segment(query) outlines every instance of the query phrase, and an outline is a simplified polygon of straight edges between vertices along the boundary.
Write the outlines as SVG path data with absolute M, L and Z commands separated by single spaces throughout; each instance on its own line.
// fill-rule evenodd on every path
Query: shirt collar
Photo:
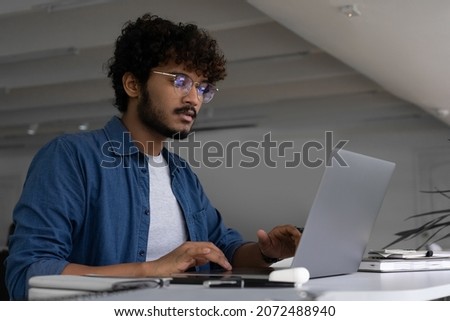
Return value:
M 136 154 L 141 152 L 133 142 L 131 134 L 124 125 L 121 120 L 118 116 L 114 116 L 104 127 L 105 134 L 108 140 L 108 142 L 111 146 L 110 151 L 118 156 L 124 156 Z M 164 147 L 162 151 L 162 155 L 169 165 L 171 173 L 172 173 L 180 167 L 186 167 L 187 165 L 186 161 L 182 159 L 177 155 L 170 152 Z
M 139 149 L 135 146 L 132 139 L 131 134 L 126 128 L 118 116 L 114 116 L 104 127 L 105 135 L 107 136 L 108 142 L 111 146 L 110 150 L 115 154 L 119 156 L 124 156 L 139 153 Z

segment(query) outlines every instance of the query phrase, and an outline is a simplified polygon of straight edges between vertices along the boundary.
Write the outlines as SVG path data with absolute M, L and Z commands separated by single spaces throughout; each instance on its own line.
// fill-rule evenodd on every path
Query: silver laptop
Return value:
M 348 166 L 342 166 L 333 159 L 333 164 L 325 169 L 320 185 L 306 222 L 300 243 L 292 262 L 292 267 L 304 267 L 308 269 L 311 278 L 353 273 L 357 271 L 363 256 L 394 170 L 395 163 L 340 149 L 339 154 Z
M 330 276 L 353 273 L 358 270 L 370 237 L 371 232 L 380 209 L 395 167 L 395 163 L 340 149 L 337 153 L 346 164 L 340 164 L 334 158 L 331 165 L 326 167 L 317 193 L 306 222 L 300 243 L 290 267 L 304 267 L 308 269 L 311 278 Z M 272 269 L 245 269 L 239 268 L 224 273 L 206 272 L 184 272 L 175 276 L 220 276 L 226 275 L 250 278 L 267 278 Z

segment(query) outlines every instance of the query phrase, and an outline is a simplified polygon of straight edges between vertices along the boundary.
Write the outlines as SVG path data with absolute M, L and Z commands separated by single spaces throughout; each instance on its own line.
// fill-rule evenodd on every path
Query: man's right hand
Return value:
M 70 263 L 63 269 L 62 274 L 71 275 L 83 275 L 92 274 L 114 276 L 139 277 L 164 276 L 169 276 L 174 273 L 180 273 L 185 271 L 192 267 L 202 265 L 211 262 L 216 263 L 226 270 L 231 270 L 232 268 L 222 251 L 213 244 L 209 242 L 186 242 L 171 252 L 156 260 L 147 262 L 141 262 L 125 263 L 103 266 L 92 266 Z
M 185 271 L 192 267 L 203 265 L 209 262 L 216 263 L 226 270 L 231 270 L 232 266 L 228 261 L 223 252 L 212 243 L 208 242 L 186 242 L 171 252 L 160 258 L 154 261 L 148 262 L 148 274 L 151 275 L 168 276 L 174 273 L 180 273 Z

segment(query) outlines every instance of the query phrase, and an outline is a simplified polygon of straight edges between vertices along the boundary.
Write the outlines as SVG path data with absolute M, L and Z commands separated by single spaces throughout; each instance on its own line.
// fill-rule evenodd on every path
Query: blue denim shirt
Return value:
M 37 153 L 30 166 L 21 197 L 14 210 L 13 217 L 16 224 L 15 234 L 10 238 L 10 255 L 6 262 L 7 272 L 6 280 L 11 299 L 25 299 L 27 295 L 27 283 L 30 276 L 60 274 L 69 262 L 94 266 L 108 265 L 120 263 L 145 261 L 149 227 L 151 220 L 149 205 L 149 175 L 146 156 L 140 152 L 119 118 L 115 117 L 102 129 L 90 132 L 62 136 L 50 142 Z M 238 232 L 225 226 L 220 215 L 207 198 L 197 177 L 185 161 L 175 154 L 163 149 L 163 155 L 170 167 L 172 189 L 184 215 L 190 241 L 211 241 L 219 247 L 231 262 L 235 250 L 244 243 Z M 201 270 L 210 267 L 206 265 L 197 268 Z

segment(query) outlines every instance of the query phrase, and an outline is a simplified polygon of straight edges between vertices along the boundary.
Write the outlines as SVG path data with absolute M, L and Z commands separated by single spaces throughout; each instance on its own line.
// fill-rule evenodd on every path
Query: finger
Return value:
M 184 253 L 190 257 L 195 257 L 200 256 L 207 255 L 213 251 L 211 248 L 203 245 L 198 244 L 198 246 L 189 247 Z
M 274 227 L 268 234 L 261 230 L 257 232 L 258 238 L 258 242 L 261 250 L 266 256 L 286 257 L 294 255 L 295 250 L 300 240 L 301 234 L 294 225 L 281 225 Z
M 268 233 L 261 229 L 257 231 L 258 245 L 259 248 L 262 254 L 263 254 L 270 257 L 275 257 L 276 253 L 273 253 L 274 247 L 274 245 Z
M 219 265 L 223 268 L 227 270 L 231 270 L 232 269 L 231 265 L 221 250 L 211 243 L 201 243 L 197 243 L 186 252 L 189 256 L 195 259 L 197 264 L 195 265 L 202 265 L 208 263 L 206 262 L 211 262 L 215 263 Z
M 231 270 L 232 266 L 231 265 L 222 251 L 218 249 L 209 249 L 212 250 L 208 253 L 201 256 L 211 262 L 215 263 L 219 265 L 226 270 Z
M 259 229 L 256 234 L 257 234 L 258 242 L 260 246 L 265 247 L 270 246 L 270 238 L 268 234 L 265 230 L 261 229 Z
M 277 233 L 285 235 L 299 235 L 301 234 L 297 227 L 296 227 L 292 225 L 281 225 L 283 226 L 278 226 L 274 228 L 271 232 Z
M 295 246 L 296 248 L 300 242 L 301 236 L 302 236 L 302 232 L 296 227 L 291 225 L 287 227 L 287 231 L 290 235 L 291 240 L 294 242 Z
M 272 231 L 269 232 L 269 236 L 270 238 L 285 239 L 297 240 L 300 238 L 301 234 L 300 232 L 295 226 L 291 225 L 282 225 L 284 226 L 279 226 L 275 227 Z
M 288 239 L 289 240 L 293 241 L 296 245 L 298 245 L 301 235 L 301 233 L 298 228 L 292 225 L 284 225 L 275 228 L 270 232 L 274 232 L 273 233 L 269 233 L 270 235 L 276 237 L 280 239 L 285 239 L 284 241 L 285 243 Z
M 211 250 L 205 246 L 201 246 L 197 245 L 193 242 L 186 242 L 173 251 L 162 257 L 158 260 L 162 263 L 167 266 L 166 269 L 174 269 L 178 272 L 182 272 L 190 268 L 199 265 L 203 265 L 197 262 L 197 258 L 210 252 Z

